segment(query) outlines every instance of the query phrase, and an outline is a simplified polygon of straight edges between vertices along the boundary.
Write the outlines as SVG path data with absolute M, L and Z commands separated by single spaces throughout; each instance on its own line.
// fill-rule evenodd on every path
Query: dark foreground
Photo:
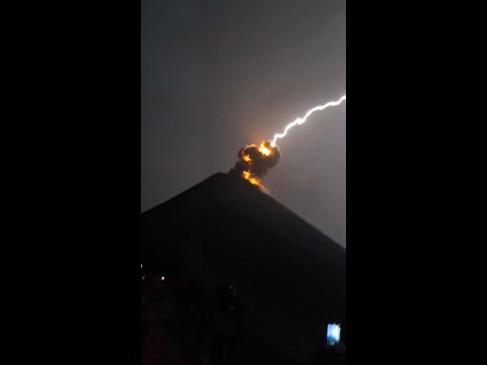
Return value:
M 142 254 L 142 319 L 142 364 L 344 364 L 345 320 L 345 250 L 337 244 L 270 197 L 232 174 L 216 174 L 192 188 L 142 215 L 141 222 Z M 325 345 L 325 327 L 330 322 L 340 323 L 342 327 L 342 344 L 331 346 Z

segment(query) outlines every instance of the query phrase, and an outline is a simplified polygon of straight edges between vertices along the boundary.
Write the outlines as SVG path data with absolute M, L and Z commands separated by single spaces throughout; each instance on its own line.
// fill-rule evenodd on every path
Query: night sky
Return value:
M 141 39 L 141 212 L 151 208 L 178 194 L 217 172 L 227 172 L 237 162 L 237 152 L 242 146 L 270 138 L 313 106 L 337 99 L 346 92 L 345 0 L 142 0 Z M 277 142 L 281 151 L 281 160 L 263 179 L 272 196 L 345 247 L 346 163 L 346 102 L 339 106 L 315 113 L 306 124 L 293 128 L 286 138 Z

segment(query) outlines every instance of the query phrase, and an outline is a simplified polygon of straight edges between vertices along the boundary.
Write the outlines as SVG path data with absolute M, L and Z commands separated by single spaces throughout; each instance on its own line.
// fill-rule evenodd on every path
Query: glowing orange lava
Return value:
M 267 141 L 262 141 L 258 149 L 260 153 L 266 156 L 270 156 L 272 154 L 272 150 L 268 148 L 265 146 L 266 142 Z
M 252 158 L 261 160 L 262 158 L 266 159 L 270 157 L 274 152 L 271 146 L 269 141 L 262 141 L 258 146 L 253 144 L 249 145 L 242 149 L 240 155 L 241 161 L 243 161 L 245 167 L 241 174 L 241 176 L 252 184 L 258 186 L 263 187 L 262 181 L 258 178 L 254 172 L 255 165 L 256 161 Z M 261 156 L 256 155 L 252 153 L 246 152 L 252 149 L 259 152 Z
M 262 186 L 262 184 L 260 180 L 257 177 L 253 176 L 251 172 L 247 171 L 243 170 L 245 171 L 242 171 L 242 177 L 251 183 L 251 184 L 259 186 Z

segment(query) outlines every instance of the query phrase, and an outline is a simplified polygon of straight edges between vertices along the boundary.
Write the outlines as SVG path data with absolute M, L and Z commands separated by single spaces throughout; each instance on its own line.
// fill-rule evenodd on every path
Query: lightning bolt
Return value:
M 327 102 L 326 104 L 316 106 L 308 111 L 303 118 L 298 118 L 292 122 L 287 125 L 282 133 L 274 134 L 271 144 L 272 147 L 276 147 L 276 141 L 285 137 L 290 129 L 297 125 L 300 125 L 305 123 L 311 114 L 317 111 L 320 111 L 332 106 L 337 106 L 342 103 L 342 101 L 346 100 L 346 95 L 343 95 L 339 100 Z

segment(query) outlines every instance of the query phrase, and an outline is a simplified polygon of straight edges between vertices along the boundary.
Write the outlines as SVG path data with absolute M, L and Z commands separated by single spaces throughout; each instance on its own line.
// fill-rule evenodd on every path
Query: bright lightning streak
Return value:
M 308 117 L 316 111 L 320 111 L 332 106 L 337 106 L 342 103 L 342 101 L 346 100 L 346 95 L 343 95 L 339 100 L 326 103 L 327 104 L 317 106 L 311 109 L 306 113 L 304 117 L 298 118 L 294 121 L 286 126 L 283 132 L 275 134 L 271 142 L 271 147 L 276 147 L 276 142 L 277 140 L 285 137 L 290 129 L 297 125 L 303 124 L 307 121 Z

